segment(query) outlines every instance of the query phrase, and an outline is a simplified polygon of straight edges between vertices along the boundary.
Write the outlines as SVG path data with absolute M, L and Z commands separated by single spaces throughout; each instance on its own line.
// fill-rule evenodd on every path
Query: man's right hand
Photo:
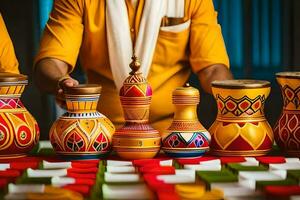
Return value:
M 50 93 L 56 96 L 57 103 L 64 108 L 65 104 L 65 99 L 63 93 L 63 89 L 69 87 L 73 87 L 77 85 L 78 85 L 78 81 L 67 75 L 70 71 L 70 66 L 68 66 L 68 64 L 63 61 L 53 58 L 46 58 L 41 60 L 36 64 L 36 65 L 34 69 L 35 81 L 40 90 L 44 92 Z
M 56 96 L 56 101 L 59 106 L 63 108 L 67 107 L 66 106 L 66 104 L 63 90 L 68 87 L 73 87 L 79 85 L 79 82 L 76 80 L 70 77 L 66 78 L 65 78 L 59 81 L 58 82 L 58 88 Z

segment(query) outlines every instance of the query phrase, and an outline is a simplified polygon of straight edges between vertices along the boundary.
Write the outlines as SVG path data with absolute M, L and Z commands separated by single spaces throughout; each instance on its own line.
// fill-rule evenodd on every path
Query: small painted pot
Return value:
M 280 86 L 282 94 L 283 100 L 283 109 L 281 114 L 274 128 L 274 132 L 275 140 L 277 144 L 283 152 L 291 156 L 300 157 L 300 72 L 282 72 L 276 74 L 276 79 Z
M 81 85 L 64 89 L 64 96 L 65 94 L 67 112 L 56 121 L 54 123 L 51 128 L 49 137 L 52 145 L 57 154 L 67 159 L 85 159 L 104 158 L 111 151 L 111 146 L 112 136 L 115 130 L 114 126 L 110 120 L 96 110 L 102 86 L 94 84 L 88 84 L 86 85 Z
M 9 159 L 26 156 L 29 151 L 37 144 L 40 136 L 39 128 L 37 122 L 33 117 L 26 109 L 22 103 L 20 98 L 28 82 L 27 80 L 27 76 L 19 74 L 5 73 L 0 73 L 0 159 Z
M 212 91 L 217 103 L 218 111 L 217 117 L 215 121 L 212 125 L 209 130 L 212 136 L 211 149 L 212 154 L 220 156 L 258 156 L 267 154 L 271 150 L 273 143 L 273 132 L 264 115 L 264 104 L 270 92 L 270 83 L 266 81 L 250 80 L 227 80 L 225 81 L 214 81 L 212 84 Z
M 175 106 L 175 111 L 174 118 L 171 125 L 167 130 L 163 132 L 162 139 L 162 149 L 168 156 L 180 158 L 193 157 L 199 157 L 209 150 L 210 136 L 209 132 L 205 129 L 199 121 L 197 115 L 197 106 L 199 102 L 200 98 L 199 91 L 195 88 L 191 87 L 187 84 L 185 87 L 181 87 L 177 88 L 173 91 L 173 103 Z

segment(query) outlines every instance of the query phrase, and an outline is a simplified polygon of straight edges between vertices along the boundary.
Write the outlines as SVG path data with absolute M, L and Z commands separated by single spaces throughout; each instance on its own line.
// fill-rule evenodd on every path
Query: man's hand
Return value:
M 65 99 L 63 93 L 63 89 L 67 87 L 72 87 L 78 85 L 78 81 L 68 76 L 69 68 L 68 64 L 60 60 L 52 58 L 46 58 L 42 60 L 41 60 L 37 63 L 35 67 L 34 74 L 35 81 L 38 87 L 44 92 L 50 93 L 54 95 L 56 95 L 56 99 L 59 105 L 64 106 L 65 104 Z
M 201 86 L 204 90 L 205 91 L 209 93 L 212 93 L 211 87 L 211 83 L 216 80 L 224 80 L 233 79 L 233 76 L 229 69 L 225 65 L 221 64 L 216 64 L 205 68 L 202 70 L 198 72 L 198 78 L 200 82 Z
M 63 108 L 65 108 L 66 104 L 63 90 L 68 87 L 73 87 L 78 85 L 79 83 L 78 81 L 70 77 L 66 78 L 65 78 L 60 81 L 58 81 L 58 88 L 56 96 L 56 101 L 59 106 Z

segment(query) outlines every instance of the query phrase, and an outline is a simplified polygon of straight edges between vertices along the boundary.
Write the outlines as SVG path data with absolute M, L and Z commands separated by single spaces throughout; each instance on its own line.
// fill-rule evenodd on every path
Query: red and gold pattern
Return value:
M 20 97 L 24 90 L 27 83 L 27 77 L 23 75 L 12 74 L 8 73 L 0 73 L 0 159 L 14 158 L 26 156 L 26 155 L 34 146 L 38 142 L 40 134 L 38 124 L 32 116 L 26 109 L 22 103 Z
M 283 110 L 281 115 L 279 119 L 274 128 L 274 133 L 276 142 L 279 147 L 287 154 L 293 156 L 300 156 L 300 72 L 282 72 L 276 74 L 276 78 L 281 88 L 282 95 L 283 99 Z
M 233 156 L 253 156 L 264 155 L 272 148 L 273 140 L 273 134 L 272 129 L 266 120 L 264 114 L 264 107 L 265 101 L 270 91 L 270 85 L 267 81 L 235 80 L 228 81 L 217 81 L 213 83 L 213 93 L 217 102 L 218 110 L 217 119 L 210 128 L 209 131 L 212 135 L 211 148 L 211 152 L 216 155 Z
M 239 99 L 235 99 L 230 96 L 229 96 L 225 99 L 221 98 L 223 97 L 219 95 L 217 95 L 217 102 L 218 108 L 222 114 L 226 114 L 230 111 L 233 115 L 238 116 L 242 115 L 244 113 L 251 115 L 257 112 L 263 113 L 263 109 L 262 105 L 263 105 L 265 101 L 265 97 L 263 96 L 258 96 L 254 99 L 250 99 L 249 97 L 245 96 L 243 98 Z
M 110 152 L 111 148 L 112 135 L 114 132 L 114 127 L 110 120 L 96 110 L 101 88 L 100 86 L 86 85 L 80 85 L 77 92 L 75 87 L 69 92 L 72 94 L 66 94 L 66 103 L 68 112 L 59 118 L 53 125 L 50 131 L 50 141 L 57 154 L 81 159 L 99 157 L 104 157 Z M 100 89 L 93 94 L 90 94 L 92 87 L 99 87 Z M 82 88 L 86 88 L 86 91 L 80 91 Z
M 143 76 L 138 70 L 140 66 L 138 62 L 136 57 L 134 55 L 133 61 L 130 65 L 132 71 L 129 76 L 125 80 L 119 94 L 124 113 L 124 117 L 126 122 L 124 126 L 116 130 L 116 131 L 113 137 L 113 147 L 120 157 L 127 159 L 136 159 L 151 158 L 155 156 L 159 151 L 161 142 L 161 138 L 158 131 L 152 128 L 148 122 L 149 116 L 149 108 L 151 101 L 152 91 L 150 86 L 147 81 Z

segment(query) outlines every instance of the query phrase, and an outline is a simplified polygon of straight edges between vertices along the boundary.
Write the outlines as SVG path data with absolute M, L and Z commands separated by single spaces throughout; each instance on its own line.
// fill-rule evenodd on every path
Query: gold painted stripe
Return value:
M 86 103 L 86 108 L 87 110 L 91 110 L 92 108 L 92 102 L 88 101 Z
M 17 86 L 15 92 L 15 94 L 20 94 L 21 92 L 22 86 Z
M 7 94 L 14 94 L 15 88 L 16 90 L 16 86 L 10 86 L 7 92 Z
M 221 150 L 211 150 L 210 153 L 214 155 L 221 156 L 255 156 L 264 155 L 268 153 L 271 149 L 266 149 L 268 150 L 257 150 L 241 151 L 229 151 L 225 150 L 227 151 Z
M 92 104 L 92 108 L 91 109 L 95 110 L 97 107 L 97 101 L 93 101 Z
M 118 138 L 113 138 L 113 145 L 114 147 L 131 148 L 147 148 L 156 147 L 160 146 L 161 141 L 160 138 L 156 138 L 138 139 Z
M 5 86 L 7 87 L 0 87 L 0 93 L 3 95 L 7 94 L 9 87 Z
M 72 102 L 73 106 L 73 110 L 78 110 L 79 108 L 79 102 L 75 101 Z
M 23 113 L 28 112 L 24 109 L 26 108 L 17 108 L 15 109 L 0 109 L 0 113 L 12 113 L 21 112 Z
M 69 110 L 73 110 L 73 106 L 72 102 L 68 101 L 66 101 L 66 105 Z
M 25 154 L 12 154 L 0 155 L 0 160 L 3 159 L 11 159 L 25 157 L 28 155 L 24 153 Z
M 79 108 L 77 109 L 81 110 L 85 110 L 85 102 L 83 101 L 80 101 L 79 100 L 78 105 Z
M 158 152 L 160 148 L 158 147 L 141 148 L 138 147 L 134 148 L 128 148 L 124 147 L 126 148 L 120 147 L 121 148 L 117 147 L 113 147 L 114 151 L 118 152 L 116 153 L 121 152 L 135 152 L 140 153 L 149 152 L 153 152 L 158 153 Z
M 219 121 L 224 122 L 231 122 L 236 123 L 237 121 L 240 122 L 248 121 L 253 122 L 257 122 L 266 121 L 266 118 L 264 117 L 230 117 L 226 118 L 222 117 L 219 117 L 215 118 Z

